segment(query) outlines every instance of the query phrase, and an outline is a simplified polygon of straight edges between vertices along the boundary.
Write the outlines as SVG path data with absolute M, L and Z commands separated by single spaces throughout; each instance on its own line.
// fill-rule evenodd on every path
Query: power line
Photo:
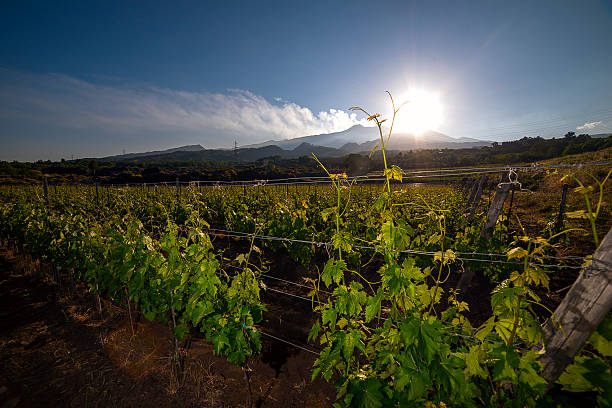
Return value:
M 612 161 L 602 161 L 598 162 L 572 163 L 563 163 L 555 165 L 539 165 L 535 163 L 530 166 L 509 165 L 484 167 L 444 168 L 425 170 L 406 170 L 402 172 L 403 177 L 408 179 L 415 178 L 429 178 L 456 177 L 470 175 L 480 175 L 484 173 L 501 173 L 511 169 L 523 171 L 532 171 L 552 169 L 610 165 Z M 216 186 L 243 186 L 250 187 L 257 186 L 315 184 L 329 183 L 329 176 L 305 176 L 300 177 L 273 179 L 255 179 L 235 181 L 211 180 L 178 181 L 180 185 L 199 187 L 209 185 Z M 117 184 L 107 184 L 104 186 L 119 187 L 132 187 L 143 186 L 175 188 L 176 182 L 166 182 L 125 183 Z M 378 182 L 387 180 L 381 173 L 377 172 L 368 175 L 347 177 L 346 182 Z M 75 186 L 92 186 L 88 184 L 75 184 Z
M 254 239 L 314 245 L 318 247 L 330 247 L 334 243 L 289 238 L 254 234 L 242 232 L 208 228 L 207 231 L 211 232 L 215 235 L 221 235 L 226 237 L 230 237 Z M 492 263 L 518 265 L 523 265 L 523 262 L 518 262 L 489 259 L 470 258 L 461 256 L 455 256 L 454 259 L 458 259 L 466 261 L 470 261 Z M 437 251 L 408 250 L 392 250 L 395 252 L 417 255 L 434 256 L 446 257 L 445 253 Z M 531 262 L 528 265 L 546 268 L 569 269 L 583 269 L 581 266 L 546 264 Z M 457 251 L 453 254 L 464 255 L 471 255 L 507 257 L 507 254 L 487 253 L 465 253 Z M 353 245 L 353 248 L 365 250 L 370 250 L 379 251 L 385 249 L 380 247 Z M 566 260 L 577 260 L 574 256 Z M 562 257 L 555 257 L 555 259 L 567 259 Z
M 319 352 L 311 350 L 302 346 L 296 344 L 284 339 L 272 335 L 268 333 L 266 333 L 257 328 L 254 331 L 258 332 L 265 336 L 269 337 L 275 340 L 282 342 L 291 346 L 302 350 L 313 354 L 319 356 L 320 354 Z

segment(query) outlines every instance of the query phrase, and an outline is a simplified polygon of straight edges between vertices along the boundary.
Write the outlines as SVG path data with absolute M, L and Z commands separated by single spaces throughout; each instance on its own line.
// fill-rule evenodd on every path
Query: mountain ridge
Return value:
M 270 157 L 293 158 L 315 155 L 321 158 L 339 157 L 354 153 L 361 154 L 368 154 L 380 141 L 377 128 L 355 125 L 345 131 L 299 137 L 280 141 L 270 140 L 257 144 L 248 145 L 233 149 L 206 149 L 199 144 L 182 146 L 169 149 L 149 152 L 125 154 L 100 158 L 101 161 L 134 161 L 138 162 L 167 161 L 255 161 Z M 408 133 L 395 133 L 388 145 L 388 150 L 450 149 L 471 148 L 491 145 L 492 142 L 469 138 L 453 138 L 437 131 L 427 131 L 418 136 Z
M 362 144 L 379 140 L 379 135 L 377 127 L 367 127 L 357 124 L 343 131 L 321 134 L 305 136 L 282 140 L 270 140 L 260 143 L 247 145 L 242 147 L 249 148 L 257 148 L 271 145 L 275 145 L 287 150 L 292 150 L 300 144 L 305 142 L 314 145 L 329 147 L 340 148 L 349 143 L 353 143 Z M 393 140 L 409 138 L 416 139 L 439 142 L 456 143 L 475 143 L 480 142 L 487 145 L 491 143 L 490 141 L 483 141 L 478 139 L 462 137 L 456 138 L 431 130 L 429 130 L 418 136 L 410 133 L 398 132 L 393 133 Z M 383 132 L 388 132 L 388 128 L 383 127 Z

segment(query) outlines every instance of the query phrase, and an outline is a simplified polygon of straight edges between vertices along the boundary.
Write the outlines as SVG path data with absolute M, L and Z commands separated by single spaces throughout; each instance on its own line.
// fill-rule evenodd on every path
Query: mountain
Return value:
M 404 151 L 411 150 L 436 149 L 457 149 L 481 147 L 491 145 L 491 142 L 468 138 L 455 139 L 436 132 L 427 132 L 422 135 L 417 136 L 409 134 L 401 134 L 393 135 L 387 147 L 388 150 Z M 380 140 L 373 140 L 361 144 L 351 143 L 344 145 L 341 149 L 352 153 L 367 152 L 371 151 L 377 144 L 380 144 Z
M 128 160 L 140 157 L 159 156 L 180 152 L 196 152 L 206 150 L 201 145 L 197 144 L 198 145 L 187 145 L 168 149 L 159 151 L 155 151 L 139 153 L 131 153 L 100 158 L 99 160 L 106 161 L 115 161 Z
M 275 145 L 286 150 L 294 150 L 304 143 L 311 145 L 334 148 L 354 153 L 369 151 L 381 140 L 377 127 L 365 127 L 361 125 L 355 125 L 348 129 L 340 132 L 307 136 L 277 141 L 271 140 L 258 144 L 246 146 L 252 148 Z M 440 148 L 457 148 L 487 146 L 492 142 L 469 138 L 453 138 L 444 134 L 429 130 L 418 136 L 412 134 L 394 132 L 388 149 L 395 150 L 406 150 Z M 383 128 L 384 133 L 388 132 L 388 128 Z
M 601 133 L 603 134 L 598 134 L 590 135 L 590 137 L 595 138 L 606 138 L 610 136 L 612 136 L 612 133 Z
M 362 143 L 376 138 L 378 134 L 378 129 L 371 127 L 366 127 L 359 125 L 355 125 L 348 129 L 340 132 L 299 137 L 283 140 L 271 140 L 257 144 L 245 146 L 254 148 L 272 145 L 278 146 L 286 150 L 292 150 L 304 143 L 320 146 L 338 148 L 350 142 Z
M 179 161 L 188 162 L 192 161 L 197 162 L 205 161 L 214 162 L 249 161 L 255 161 L 265 157 L 282 156 L 287 152 L 277 146 L 266 146 L 259 148 L 244 148 L 235 150 L 229 149 L 205 149 L 181 150 L 181 148 L 171 149 L 172 151 L 145 153 L 135 154 L 130 157 L 125 157 L 126 155 L 114 156 L 100 159 L 110 161 L 123 161 L 139 163 L 146 162 L 174 162 Z
M 101 161 L 159 162 L 175 161 L 246 162 L 272 157 L 293 158 L 315 155 L 320 158 L 341 157 L 351 153 L 368 153 L 381 141 L 377 128 L 356 125 L 344 131 L 327 134 L 313 135 L 278 141 L 271 140 L 263 143 L 245 146 L 237 149 L 206 149 L 200 145 L 190 145 L 159 151 L 140 153 L 132 153 L 101 158 Z M 491 142 L 468 138 L 454 138 L 435 131 L 428 131 L 418 136 L 406 133 L 394 133 L 387 150 L 402 150 L 441 149 L 446 148 L 453 149 L 489 146 Z M 388 132 L 387 128 L 382 131 Z

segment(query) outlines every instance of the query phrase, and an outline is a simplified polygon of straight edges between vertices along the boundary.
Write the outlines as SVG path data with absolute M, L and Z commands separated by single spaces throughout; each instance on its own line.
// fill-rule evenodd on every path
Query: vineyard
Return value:
M 310 376 L 333 383 L 337 391 L 335 406 L 372 407 L 403 406 L 556 406 L 580 393 L 603 406 L 612 406 L 612 319 L 607 308 L 583 341 L 571 340 L 576 349 L 568 359 L 546 347 L 560 336 L 574 339 L 563 317 L 552 312 L 573 297 L 565 295 L 583 271 L 609 279 L 612 213 L 609 162 L 579 167 L 556 165 L 435 170 L 406 172 L 386 164 L 383 173 L 361 177 L 327 173 L 326 177 L 226 183 L 190 183 L 125 185 L 76 185 L 1 186 L 0 191 L 0 234 L 6 246 L 21 248 L 39 261 L 52 265 L 57 285 L 84 286 L 97 297 L 125 307 L 132 322 L 139 315 L 171 326 L 176 340 L 172 358 L 178 371 L 186 356 L 182 346 L 188 338 L 204 337 L 218 354 L 244 370 L 246 404 L 251 405 L 249 361 L 262 350 L 262 342 L 272 341 L 316 355 Z M 303 320 L 309 324 L 307 335 L 265 326 L 265 315 L 280 300 L 305 307 Z M 606 301 L 605 285 L 596 293 Z M 98 313 L 105 313 L 98 299 Z

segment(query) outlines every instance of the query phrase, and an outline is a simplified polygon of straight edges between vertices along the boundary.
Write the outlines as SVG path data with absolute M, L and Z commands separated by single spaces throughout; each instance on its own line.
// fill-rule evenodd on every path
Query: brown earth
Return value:
M 93 297 L 79 286 L 75 297 L 66 282 L 60 291 L 51 280 L 43 278 L 38 263 L 23 261 L 23 256 L 15 256 L 11 251 L 3 250 L 0 255 L 0 407 L 229 407 L 244 406 L 247 396 L 245 379 L 241 368 L 231 365 L 223 357 L 213 356 L 211 344 L 193 336 L 181 345 L 182 374 L 178 376 L 173 359 L 173 337 L 168 327 L 142 319 L 134 324 L 133 334 L 126 310 L 103 301 L 103 319 L 98 318 Z M 335 391 L 332 385 L 320 380 L 310 381 L 310 374 L 315 355 L 264 336 L 262 353 L 249 361 L 253 407 L 330 407 L 334 399 Z M 283 338 L 302 339 L 305 347 L 306 334 L 311 325 L 300 309 L 282 300 L 279 305 L 271 305 L 262 326 L 270 334 Z

